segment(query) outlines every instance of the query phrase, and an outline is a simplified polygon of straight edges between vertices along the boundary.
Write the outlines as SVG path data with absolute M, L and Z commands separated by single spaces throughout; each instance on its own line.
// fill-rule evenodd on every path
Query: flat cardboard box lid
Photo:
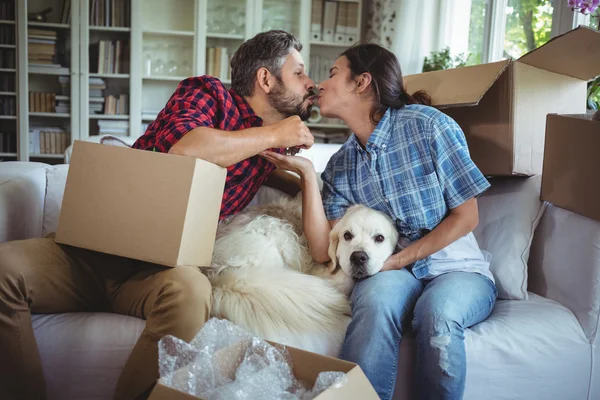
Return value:
M 545 44 L 521 57 L 516 61 L 538 68 L 548 71 L 587 81 L 593 79 L 600 74 L 600 32 L 584 26 L 581 26 L 562 35 L 556 37 L 552 39 Z
M 510 65 L 511 60 L 504 60 L 498 62 L 423 73 L 404 77 L 405 86 L 410 95 L 420 90 L 425 90 L 432 99 L 432 105 L 438 108 L 443 108 L 453 106 L 474 106 L 478 104 L 481 99 L 494 83 Z

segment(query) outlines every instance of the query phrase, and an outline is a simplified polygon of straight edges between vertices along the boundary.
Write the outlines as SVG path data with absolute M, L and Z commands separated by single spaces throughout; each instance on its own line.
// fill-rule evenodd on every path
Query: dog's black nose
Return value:
M 351 263 L 357 265 L 362 265 L 366 264 L 369 258 L 366 252 L 362 251 L 356 251 L 351 254 L 350 259 Z

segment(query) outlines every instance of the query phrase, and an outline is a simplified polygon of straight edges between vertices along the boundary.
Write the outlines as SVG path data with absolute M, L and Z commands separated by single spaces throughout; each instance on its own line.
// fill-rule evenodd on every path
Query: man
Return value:
M 158 377 L 157 341 L 168 334 L 190 341 L 209 317 L 212 287 L 197 267 L 166 268 L 143 262 L 58 244 L 51 237 L 9 242 L 0 244 L 0 395 L 1 399 L 41 399 L 45 397 L 44 379 L 31 323 L 30 313 L 54 313 L 84 311 L 108 311 L 146 319 L 146 326 L 128 359 L 117 385 L 115 399 L 146 398 Z M 281 153 L 287 148 L 311 147 L 314 139 L 299 117 L 307 119 L 314 99 L 312 94 L 315 84 L 305 74 L 300 45 L 294 36 L 282 31 L 269 31 L 258 35 L 243 44 L 232 59 L 232 89 L 227 91 L 219 80 L 207 76 L 183 80 L 156 120 L 134 144 L 135 148 L 202 158 L 228 169 L 221 210 L 221 218 L 239 212 L 249 203 L 261 184 L 271 177 L 274 183 L 292 188 L 285 173 L 273 173 L 276 167 L 258 155 L 264 150 L 271 149 Z

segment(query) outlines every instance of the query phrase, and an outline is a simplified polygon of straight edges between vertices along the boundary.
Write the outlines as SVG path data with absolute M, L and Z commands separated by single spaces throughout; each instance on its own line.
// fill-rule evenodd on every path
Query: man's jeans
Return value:
M 381 272 L 356 284 L 352 296 L 352 320 L 348 328 L 342 350 L 342 358 L 356 363 L 361 367 L 381 398 L 387 400 L 393 396 L 397 372 L 399 347 L 407 317 L 413 314 L 412 327 L 416 335 L 417 348 L 416 383 L 416 399 L 462 399 L 466 373 L 466 355 L 464 343 L 464 330 L 486 319 L 493 309 L 498 292 L 493 282 L 485 276 L 470 272 L 451 272 L 436 277 L 429 281 L 422 281 L 415 278 L 409 270 L 403 270 Z

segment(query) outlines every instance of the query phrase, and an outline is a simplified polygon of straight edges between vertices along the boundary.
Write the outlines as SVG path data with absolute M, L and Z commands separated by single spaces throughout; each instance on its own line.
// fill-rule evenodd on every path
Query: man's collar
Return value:
M 242 119 L 245 120 L 252 118 L 256 118 L 260 121 L 262 125 L 262 120 L 254 111 L 248 102 L 241 96 L 232 88 L 230 88 L 229 91 L 232 97 L 237 105 L 241 115 Z

